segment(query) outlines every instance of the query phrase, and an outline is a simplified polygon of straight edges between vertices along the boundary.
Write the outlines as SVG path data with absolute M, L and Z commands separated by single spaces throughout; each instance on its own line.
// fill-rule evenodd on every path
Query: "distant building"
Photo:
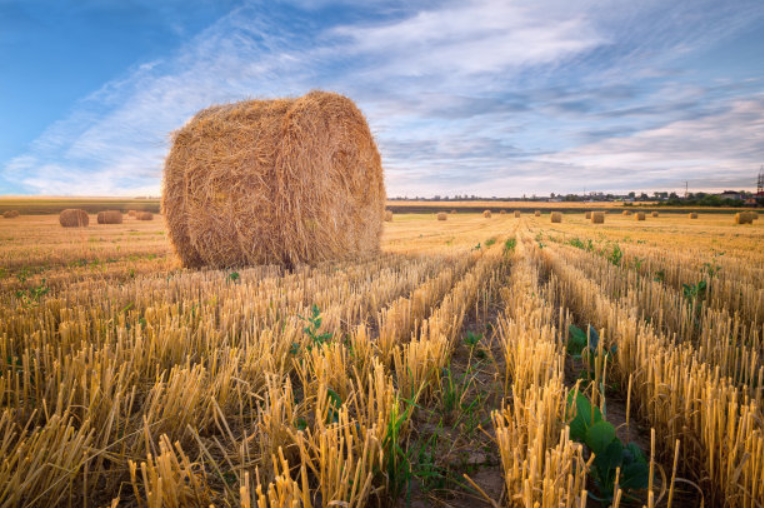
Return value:
M 725 191 L 720 194 L 719 195 L 720 198 L 725 199 L 739 200 L 743 199 L 743 197 L 740 192 L 732 191 Z

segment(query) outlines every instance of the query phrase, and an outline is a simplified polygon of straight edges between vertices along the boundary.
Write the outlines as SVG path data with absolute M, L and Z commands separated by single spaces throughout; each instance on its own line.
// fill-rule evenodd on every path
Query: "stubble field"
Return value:
M 382 252 L 375 257 L 285 271 L 275 266 L 227 270 L 181 270 L 166 238 L 163 220 L 139 221 L 126 216 L 123 224 L 63 229 L 55 216 L 24 215 L 0 221 L 0 506 L 145 506 L 150 508 L 197 506 L 515 506 L 520 507 L 649 506 L 761 507 L 764 503 L 764 225 L 734 225 L 731 215 L 664 215 L 643 220 L 610 212 L 602 224 L 593 224 L 580 213 L 565 214 L 560 224 L 524 211 L 520 215 L 456 213 L 439 222 L 433 214 L 397 215 L 385 225 Z

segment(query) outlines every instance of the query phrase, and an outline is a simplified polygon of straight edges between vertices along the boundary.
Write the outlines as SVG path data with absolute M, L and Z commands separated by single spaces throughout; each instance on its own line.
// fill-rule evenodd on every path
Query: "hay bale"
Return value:
M 18 210 L 9 210 L 3 213 L 3 217 L 7 219 L 11 219 L 19 217 L 20 214 Z
M 635 220 L 640 221 L 645 221 L 646 219 L 646 214 L 643 212 L 637 212 L 635 215 Z
M 520 218 L 521 216 L 521 211 L 519 210 L 515 210 L 514 213 L 514 217 L 516 218 Z
M 135 217 L 138 220 L 146 221 L 150 221 L 154 219 L 154 217 L 153 213 L 149 212 L 138 212 Z
M 89 224 L 89 217 L 86 211 L 81 209 L 64 209 L 59 216 L 59 221 L 62 227 L 68 228 L 73 227 L 87 227 Z
M 300 98 L 247 101 L 204 109 L 173 135 L 173 145 L 165 164 L 162 204 L 172 245 L 185 266 L 209 265 L 219 267 L 272 263 L 290 266 L 333 259 L 351 258 L 379 251 L 386 198 L 381 160 L 374 139 L 363 115 L 351 100 L 338 94 L 314 91 Z
M 540 217 L 541 216 L 541 212 L 540 210 L 536 210 L 534 213 L 535 218 L 536 217 Z
M 489 210 L 485 210 L 483 213 L 484 218 L 491 218 L 492 216 L 492 212 Z
M 559 212 L 552 212 L 550 216 L 551 222 L 554 223 L 561 223 L 562 221 L 562 214 Z
M 585 219 L 590 220 L 592 216 L 592 212 L 591 211 L 587 211 L 585 214 Z
M 121 212 L 116 210 L 111 210 L 109 211 L 103 211 L 98 213 L 97 218 L 97 224 L 121 224 L 123 221 L 123 216 Z
M 622 215 L 627 216 L 632 215 L 632 212 L 629 210 L 623 210 Z
M 437 220 L 440 221 L 446 221 L 449 215 L 444 212 L 439 212 L 437 215 Z
M 502 209 L 502 211 L 501 209 L 499 213 L 500 215 L 504 215 L 506 214 L 506 210 Z
M 453 214 L 457 214 L 457 210 L 456 209 L 452 209 L 450 213 Z
M 656 211 L 652 211 L 650 215 L 651 215 L 651 217 L 655 218 L 659 217 L 659 213 Z
M 696 213 L 690 213 L 689 215 L 689 219 L 698 219 L 698 214 Z
M 392 222 L 393 220 L 393 212 L 389 210 L 386 210 L 385 212 L 385 216 L 384 218 L 385 222 Z
M 127 211 L 127 215 L 130 217 L 135 217 L 137 213 L 137 211 L 132 209 Z
M 748 212 L 742 212 L 740 213 L 736 213 L 735 216 L 734 220 L 735 224 L 752 224 L 754 219 L 753 218 Z
M 605 214 L 602 212 L 593 212 L 591 215 L 591 223 L 596 224 L 603 224 L 605 221 Z

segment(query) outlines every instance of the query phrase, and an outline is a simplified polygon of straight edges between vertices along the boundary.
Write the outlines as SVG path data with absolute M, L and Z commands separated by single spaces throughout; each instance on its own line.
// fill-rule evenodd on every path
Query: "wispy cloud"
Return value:
M 381 148 L 391 195 L 420 195 L 464 193 L 499 195 L 579 190 L 583 178 L 605 191 L 673 185 L 691 175 L 711 187 L 741 182 L 762 157 L 762 131 L 764 75 L 742 83 L 695 76 L 692 69 L 675 69 L 675 60 L 722 39 L 764 15 L 755 2 L 740 0 L 735 8 L 704 0 L 701 9 L 693 2 L 591 2 L 478 0 L 438 3 L 379 2 L 365 10 L 346 5 L 347 16 L 334 23 L 329 14 L 336 3 L 328 1 L 279 4 L 252 3 L 237 8 L 188 41 L 179 51 L 138 65 L 79 102 L 68 117 L 48 127 L 24 154 L 4 164 L 1 176 L 37 194 L 157 194 L 170 134 L 198 110 L 211 104 L 251 98 L 302 94 L 313 88 L 333 89 L 352 96 L 366 113 Z

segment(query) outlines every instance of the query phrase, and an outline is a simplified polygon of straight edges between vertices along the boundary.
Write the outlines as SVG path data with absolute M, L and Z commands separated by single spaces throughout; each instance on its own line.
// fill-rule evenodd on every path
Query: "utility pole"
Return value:
M 684 197 L 686 200 L 689 196 L 688 189 L 688 181 L 686 181 L 685 184 L 685 192 Z
M 757 182 L 757 197 L 761 197 L 764 193 L 764 166 L 761 166 L 760 169 Z

